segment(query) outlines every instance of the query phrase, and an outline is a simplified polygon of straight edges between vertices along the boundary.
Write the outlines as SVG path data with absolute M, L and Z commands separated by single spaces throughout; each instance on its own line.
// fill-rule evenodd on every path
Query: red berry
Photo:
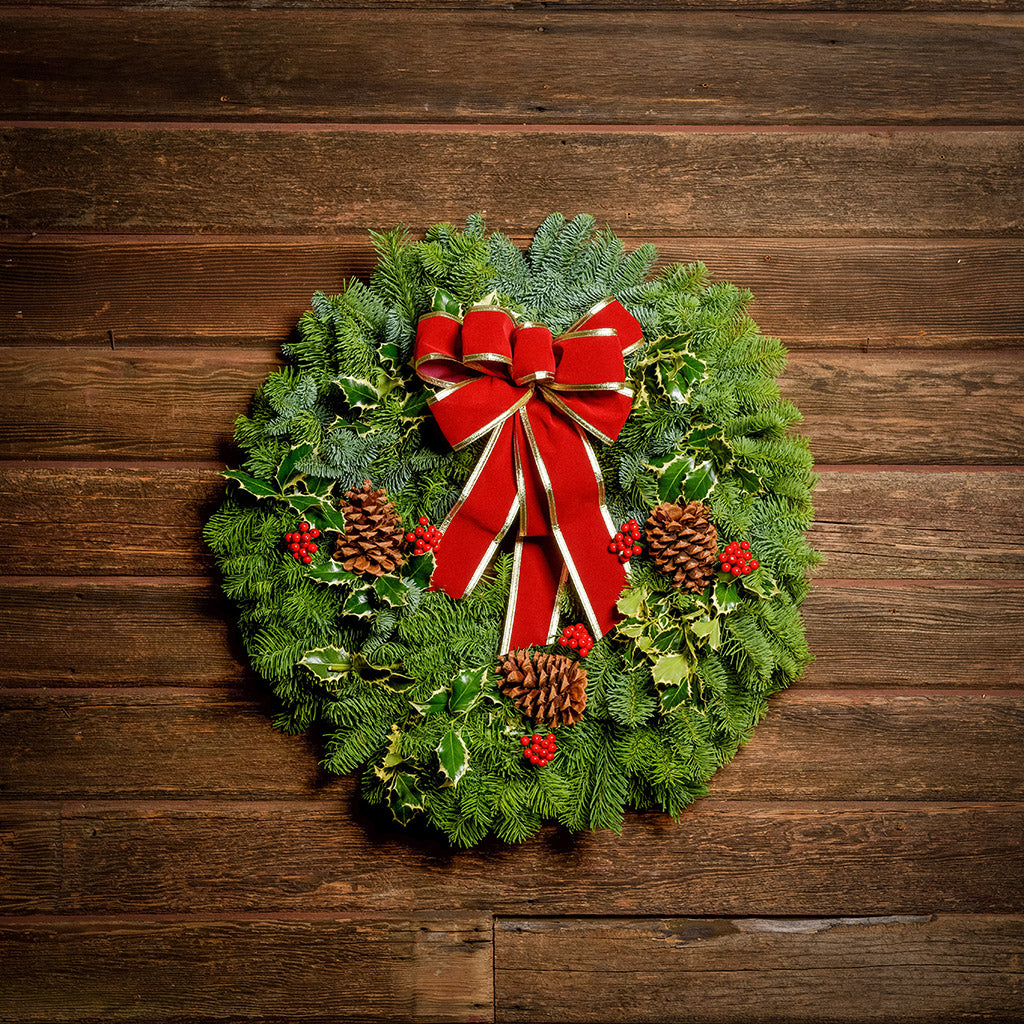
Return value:
M 307 554 L 303 554 L 301 557 L 301 561 L 305 564 L 311 564 L 312 558 Z
M 759 563 L 755 560 L 753 560 L 749 563 L 751 570 L 755 570 L 759 567 Z
M 738 576 L 742 574 L 742 569 L 738 565 L 734 565 L 730 570 L 733 576 Z
M 411 543 L 415 540 L 415 534 L 412 532 L 408 532 L 405 536 L 407 541 Z
M 320 536 L 320 531 L 315 527 L 310 530 L 310 535 L 314 540 Z
M 297 553 L 300 549 L 300 545 L 294 542 L 289 545 L 289 549 L 294 553 Z
M 310 529 L 310 524 L 304 521 L 300 523 L 299 528 L 301 532 L 308 532 Z
M 414 536 L 418 537 L 422 537 L 425 531 L 422 526 L 417 526 L 414 531 Z
M 309 544 L 308 549 L 310 553 L 316 553 L 318 550 L 318 546 L 315 544 Z
M 536 763 L 540 767 L 546 767 L 548 761 L 544 758 L 539 758 Z
M 300 554 L 297 553 L 297 552 L 293 552 L 295 553 L 292 553 L 292 557 L 296 560 L 300 560 L 301 558 Z
M 624 554 L 620 554 L 618 560 L 623 564 L 629 561 L 629 556 Z
M 744 550 L 749 550 L 750 546 L 748 541 L 745 540 L 740 543 L 740 547 Z
M 743 575 L 749 575 L 753 570 L 748 566 L 744 566 L 741 571 Z
M 426 526 L 430 523 L 428 517 L 424 515 L 419 517 L 418 521 L 420 525 Z
M 530 742 L 528 737 L 524 736 L 522 737 L 521 738 L 521 743 L 525 746 L 527 746 Z

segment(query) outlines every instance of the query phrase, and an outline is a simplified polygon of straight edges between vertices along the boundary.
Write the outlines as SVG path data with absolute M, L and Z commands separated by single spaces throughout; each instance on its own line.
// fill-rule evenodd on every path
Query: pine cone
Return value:
M 717 559 L 718 539 L 716 528 L 709 520 L 709 509 L 700 502 L 690 502 L 684 506 L 673 503 L 664 503 L 654 508 L 645 525 L 649 553 L 655 564 L 672 579 L 674 586 L 695 593 L 701 593 L 713 578 Z
M 402 523 L 384 489 L 373 489 L 371 482 L 366 479 L 361 486 L 346 493 L 338 504 L 346 520 L 346 532 L 338 540 L 333 557 L 349 571 L 380 576 L 395 571 L 404 559 L 402 548 L 404 533 Z
M 564 725 L 574 725 L 580 720 L 586 705 L 586 672 L 578 662 L 567 657 L 548 653 L 520 650 L 499 656 L 498 671 L 502 678 L 498 686 L 525 714 L 536 722 L 542 722 L 554 728 Z

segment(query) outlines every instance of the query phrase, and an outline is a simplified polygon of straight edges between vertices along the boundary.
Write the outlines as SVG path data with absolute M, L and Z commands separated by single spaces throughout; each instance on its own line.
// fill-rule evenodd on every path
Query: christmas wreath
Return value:
M 373 236 L 379 259 L 369 283 L 353 279 L 339 296 L 316 294 L 284 352 L 288 365 L 268 377 L 234 431 L 246 458 L 205 529 L 252 663 L 280 701 L 279 728 L 323 732 L 325 768 L 338 774 L 361 770 L 363 796 L 404 824 L 423 819 L 458 845 L 472 845 L 491 833 L 510 844 L 525 841 L 552 818 L 570 830 L 621 829 L 626 807 L 681 813 L 749 737 L 773 693 L 787 686 L 810 661 L 799 610 L 816 555 L 803 536 L 811 521 L 812 460 L 805 441 L 789 430 L 801 418 L 774 383 L 786 357 L 780 341 L 763 336 L 745 311 L 750 294 L 726 283 L 712 283 L 703 264 L 673 265 L 650 277 L 657 253 L 650 244 L 629 252 L 613 232 L 555 214 L 543 223 L 525 252 L 474 215 L 463 230 L 439 223 L 416 242 L 401 228 Z

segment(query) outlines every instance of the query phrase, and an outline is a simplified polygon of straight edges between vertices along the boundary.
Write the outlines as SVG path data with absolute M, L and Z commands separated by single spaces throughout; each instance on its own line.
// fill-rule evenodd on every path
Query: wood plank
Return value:
M 694 1021 L 728 1024 L 754 1016 L 757 1021 L 869 1022 L 931 1022 L 974 1019 L 1014 1022 L 1023 1015 L 1021 955 L 1024 950 L 1024 920 L 1020 916 L 920 916 L 802 920 L 738 919 L 509 918 L 496 921 L 494 943 L 496 1017 L 503 1021 Z
M 8 118 L 292 122 L 722 124 L 1006 124 L 1024 121 L 1024 17 L 1004 14 L 864 15 L 852 19 L 819 13 L 796 17 L 718 12 L 405 11 L 381 10 L 278 12 L 271 16 L 230 11 L 98 10 L 57 18 L 46 8 L 0 11 L 0 59 L 9 71 L 0 85 L 0 103 Z M 502 72 L 494 72 L 494 54 L 501 53 Z
M 1024 132 L 1016 130 L 902 129 L 750 130 L 611 128 L 485 128 L 442 126 L 431 130 L 321 126 L 68 126 L 39 124 L 0 129 L 0 228 L 17 230 L 256 231 L 329 233 L 377 228 L 400 222 L 419 227 L 441 220 L 460 221 L 475 208 L 487 211 L 493 228 L 519 233 L 530 231 L 552 210 L 587 211 L 617 230 L 664 235 L 834 236 L 1004 236 L 1022 233 Z
M 54 581 L 29 578 L 19 581 L 4 580 L 0 587 L 0 650 L 2 657 L 0 674 L 8 685 L 88 685 L 103 682 L 119 682 L 131 685 L 158 685 L 174 682 L 184 685 L 219 685 L 224 681 L 236 682 L 247 678 L 233 617 L 216 593 L 214 585 L 204 580 L 110 579 L 97 582 L 81 579 Z
M 869 469 L 822 473 L 815 491 L 816 520 L 809 532 L 810 542 L 827 556 L 819 575 L 856 578 L 967 578 L 1020 579 L 1022 562 L 1011 552 L 1024 533 L 1024 474 L 1007 470 L 988 474 L 964 470 L 909 472 L 900 469 Z M 1002 535 L 997 547 L 1004 547 L 1005 561 L 990 546 L 990 533 Z
M 808 12 L 835 11 L 839 12 L 926 11 L 933 12 L 964 11 L 981 12 L 1024 10 L 1023 0 L 717 0 L 710 5 L 699 0 L 565 0 L 375 0 L 261 0 L 259 10 L 359 9 L 369 7 L 393 10 L 454 9 L 485 9 L 544 11 L 556 8 L 570 10 L 705 10 L 710 8 L 741 12 L 758 10 Z M 8 7 L 37 6 L 50 8 L 79 9 L 111 7 L 111 0 L 6 0 Z M 252 8 L 252 0 L 173 0 L 174 9 Z M 116 6 L 127 8 L 148 6 L 152 0 L 124 0 Z
M 171 685 L 220 688 L 244 683 L 246 694 L 260 693 L 260 684 L 246 673 L 230 609 L 217 596 L 215 583 L 200 579 L 128 580 L 124 579 L 18 580 L 0 580 L 0 685 L 9 686 Z M 1024 652 L 1019 642 L 1024 615 L 1024 588 L 965 583 L 865 582 L 851 586 L 825 581 L 815 586 L 804 608 L 809 642 L 818 659 L 806 672 L 799 686 L 816 689 L 938 686 L 990 690 L 1024 685 Z
M 0 370 L 9 384 L 0 395 L 0 457 L 19 459 L 174 459 L 221 460 L 230 455 L 229 441 L 235 417 L 247 410 L 254 391 L 279 363 L 264 349 L 126 348 L 112 350 L 0 347 Z M 816 459 L 824 463 L 1015 464 L 1021 462 L 1020 423 L 1024 410 L 1024 359 L 1016 352 L 945 353 L 941 358 L 926 352 L 853 353 L 848 351 L 792 353 L 781 383 L 784 394 L 801 408 Z
M 60 881 L 61 860 L 59 804 L 41 804 L 6 802 L 0 804 L 0 914 L 55 912 Z
M 209 573 L 213 562 L 201 538 L 202 523 L 221 501 L 225 486 L 218 465 L 175 464 L 124 465 L 0 463 L 0 554 L 11 575 L 191 575 Z M 1024 473 L 1014 469 L 825 468 L 821 471 L 815 492 L 816 518 L 808 537 L 827 557 L 818 574 L 824 578 L 1019 579 L 1024 575 L 1020 538 L 1024 531 Z
M 312 738 L 285 736 L 271 728 L 269 703 L 248 692 L 161 690 L 0 690 L 0 731 L 6 739 L 0 754 L 0 790 L 6 798 L 266 798 L 352 799 L 356 780 L 335 778 L 317 769 L 319 743 Z M 717 799 L 812 800 L 1024 800 L 1024 691 L 959 692 L 953 691 L 808 691 L 798 687 L 772 699 L 768 716 L 736 759 L 713 778 L 710 791 Z
M 136 917 L 85 921 L 71 920 L 0 920 L 0 948 L 6 975 L 0 998 L 0 1016 L 5 1020 L 52 1022 L 189 1020 L 194 1021 L 480 1021 L 493 1019 L 492 922 L 489 914 L 451 914 L 441 918 L 336 918 L 314 915 L 235 920 L 147 920 Z
M 571 836 L 551 827 L 520 849 L 489 842 L 476 849 L 454 853 L 443 841 L 400 832 L 359 805 L 332 808 L 319 801 L 301 803 L 169 802 L 140 804 L 68 803 L 62 815 L 63 867 L 61 913 L 234 912 L 277 910 L 442 914 L 451 907 L 507 914 L 860 915 L 932 912 L 1019 913 L 1024 909 L 1024 805 L 1017 803 L 762 803 L 706 798 L 687 811 L 679 825 L 662 815 L 629 815 L 621 837 L 608 833 Z
M 201 238 L 68 235 L 24 237 L 0 235 L 0 330 L 5 344 L 118 345 L 201 343 L 205 345 L 261 343 L 286 339 L 315 291 L 339 292 L 349 277 L 367 277 L 376 261 L 367 238 Z M 952 349 L 1014 347 L 1024 345 L 1024 245 L 1014 240 L 843 239 L 653 238 L 661 253 L 661 264 L 703 260 L 717 279 L 730 280 L 755 292 L 751 312 L 766 332 L 782 337 L 790 348 L 891 348 Z M 624 240 L 631 249 L 648 239 L 627 235 Z

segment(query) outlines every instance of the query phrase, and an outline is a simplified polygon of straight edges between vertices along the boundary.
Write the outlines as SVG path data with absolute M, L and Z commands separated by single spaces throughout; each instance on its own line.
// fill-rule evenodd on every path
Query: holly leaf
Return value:
M 677 686 L 685 682 L 689 682 L 693 674 L 693 664 L 687 656 L 680 653 L 664 655 L 655 660 L 652 671 L 655 684 L 662 688 Z
M 693 460 L 680 453 L 676 452 L 654 458 L 647 463 L 647 467 L 653 471 L 657 478 L 659 496 L 662 501 L 674 501 L 680 494 L 687 475 L 693 468 Z
M 640 616 L 643 608 L 646 595 L 645 591 L 638 587 L 634 587 L 626 590 L 620 597 L 616 606 L 618 611 L 623 615 L 630 618 L 635 618 Z
M 283 458 L 276 473 L 276 481 L 282 492 L 303 478 L 303 474 L 297 473 L 296 466 L 310 456 L 313 451 L 313 446 L 307 443 L 291 449 Z
M 384 575 L 376 578 L 372 585 L 378 597 L 385 603 L 394 608 L 402 607 L 407 603 L 410 589 L 409 581 L 400 577 Z
M 760 493 L 763 487 L 762 480 L 758 474 L 748 469 L 737 466 L 733 468 L 733 473 L 741 487 L 745 491 L 752 494 Z
M 717 481 L 717 476 L 711 459 L 695 465 L 693 459 L 689 459 L 690 468 L 686 474 L 683 485 L 683 493 L 687 501 L 701 501 L 711 493 Z
M 305 574 L 310 579 L 332 586 L 349 584 L 362 582 L 362 577 L 343 568 L 341 564 L 332 560 L 324 565 L 311 567 Z
M 469 756 L 468 747 L 461 734 L 457 730 L 451 729 L 442 736 L 437 748 L 438 761 L 441 772 L 446 778 L 445 787 L 455 787 L 469 768 Z
M 448 687 L 441 686 L 437 688 L 422 702 L 410 702 L 417 711 L 424 715 L 430 715 L 444 711 L 447 706 L 448 700 Z
M 440 312 L 460 318 L 462 310 L 461 305 L 456 298 L 446 291 L 440 288 L 435 288 L 432 298 L 432 312 Z
M 389 803 L 395 821 L 403 825 L 408 825 L 414 816 L 424 810 L 423 795 L 417 785 L 416 779 L 412 774 L 405 772 L 396 772 L 392 777 L 392 788 Z
M 453 680 L 448 705 L 450 713 L 455 715 L 468 713 L 480 700 L 491 672 L 490 666 L 485 666 L 480 668 L 464 670 Z
M 354 409 L 373 408 L 378 404 L 380 397 L 380 391 L 370 382 L 362 378 L 340 375 L 334 378 L 335 384 L 341 389 L 350 408 Z
M 226 470 L 221 475 L 227 479 L 235 481 L 242 490 L 253 495 L 258 498 L 280 497 L 279 491 L 274 487 L 264 481 L 253 476 L 241 470 Z
M 326 531 L 344 534 L 346 527 L 343 513 L 329 501 L 321 500 L 316 506 L 307 506 L 306 511 L 310 520 L 322 532 Z
M 715 617 L 698 621 L 690 624 L 689 629 L 692 635 L 700 640 L 706 640 L 711 650 L 717 650 L 721 644 L 721 633 L 719 619 Z
M 685 703 L 690 698 L 691 692 L 691 688 L 689 684 L 668 687 L 661 691 L 660 700 L 660 709 L 663 714 L 668 714 Z
M 730 585 L 732 577 L 728 580 L 720 579 L 715 583 L 712 593 L 712 606 L 719 615 L 729 614 L 741 604 L 741 599 L 736 588 Z
M 400 421 L 410 421 L 417 420 L 425 416 L 428 410 L 428 398 L 425 390 L 411 392 L 402 404 L 400 410 Z
M 342 648 L 330 647 L 309 650 L 298 663 L 307 667 L 319 680 L 327 682 L 338 681 L 346 677 L 351 673 L 353 666 L 353 659 L 351 654 Z
M 370 617 L 375 609 L 372 597 L 373 591 L 369 586 L 355 591 L 349 595 L 342 606 L 342 613 L 347 616 L 362 620 Z
M 436 566 L 436 558 L 433 551 L 429 551 L 424 554 L 410 557 L 404 576 L 409 581 L 413 583 L 421 589 L 427 589 L 432 575 Z
M 673 353 L 670 361 L 659 362 L 656 369 L 656 379 L 665 397 L 677 404 L 683 404 L 687 402 L 694 383 L 705 376 L 706 364 L 689 352 L 682 351 Z

